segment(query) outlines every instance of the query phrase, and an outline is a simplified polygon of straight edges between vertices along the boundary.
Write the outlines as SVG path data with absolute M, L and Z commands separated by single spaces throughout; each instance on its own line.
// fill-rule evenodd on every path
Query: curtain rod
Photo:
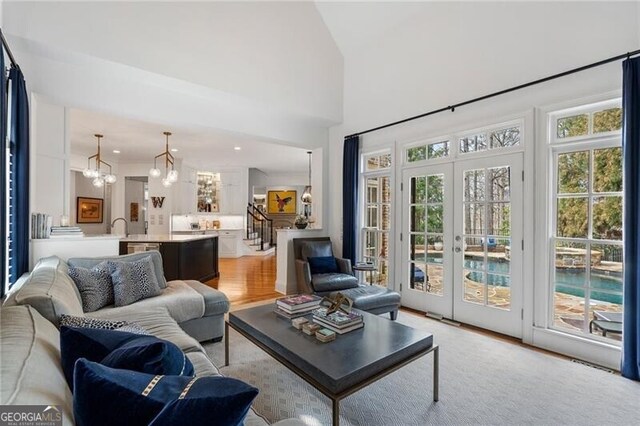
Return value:
M 623 59 L 627 59 L 633 56 L 640 54 L 640 49 L 634 51 L 612 57 L 596 62 L 539 79 L 505 89 L 489 94 L 485 95 L 452 105 L 434 110 L 404 119 L 352 134 L 344 137 L 346 138 L 359 136 L 376 131 L 408 122 L 425 117 L 447 111 L 454 112 L 456 108 L 478 102 L 532 86 L 572 74 L 613 62 Z
M 7 42 L 1 29 L 0 30 L 0 36 L 4 49 L 9 57 L 10 60 L 14 67 L 19 68 L 19 66 L 12 53 Z

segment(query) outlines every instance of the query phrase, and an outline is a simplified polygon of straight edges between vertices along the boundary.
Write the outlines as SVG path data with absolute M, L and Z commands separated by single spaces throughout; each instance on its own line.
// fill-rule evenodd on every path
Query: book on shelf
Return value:
M 52 224 L 52 216 L 40 213 L 33 213 L 31 216 L 31 239 L 44 239 L 49 238 L 51 228 Z
M 276 300 L 276 304 L 279 308 L 284 310 L 288 312 L 295 312 L 312 310 L 317 307 L 320 303 L 322 299 L 321 297 L 314 295 L 298 295 L 282 298 Z
M 327 315 L 327 308 L 322 307 L 313 311 L 313 315 L 314 319 L 318 319 L 337 328 L 341 328 L 348 327 L 355 324 L 363 321 L 362 315 L 354 311 L 347 313 L 343 311 L 337 311 Z
M 315 317 L 313 319 L 314 322 L 322 327 L 326 328 L 333 331 L 338 334 L 344 334 L 364 327 L 364 321 L 359 321 L 346 327 L 340 328 L 334 326 Z

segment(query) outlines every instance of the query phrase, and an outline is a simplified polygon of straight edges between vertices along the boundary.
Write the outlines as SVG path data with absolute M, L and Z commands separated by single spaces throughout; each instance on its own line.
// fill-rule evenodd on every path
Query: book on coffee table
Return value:
M 340 328 L 330 324 L 315 317 L 313 319 L 314 322 L 322 327 L 326 328 L 333 331 L 338 334 L 344 334 L 364 327 L 364 322 L 360 321 L 350 325 L 341 327 Z
M 295 318 L 303 317 L 304 316 L 310 314 L 311 310 L 313 310 L 314 309 L 309 310 L 294 312 L 288 312 L 278 307 L 274 308 L 274 313 L 283 318 L 285 318 L 291 320 Z
M 330 314 L 327 314 L 328 309 L 324 306 L 313 311 L 313 317 L 339 328 L 342 327 L 346 327 L 354 324 L 363 321 L 363 317 L 360 313 L 353 311 L 348 313 L 343 311 L 337 311 Z
M 304 311 L 310 311 L 316 308 L 320 303 L 322 299 L 321 297 L 314 295 L 295 295 L 297 296 L 292 296 L 278 299 L 276 302 L 278 308 L 290 313 Z

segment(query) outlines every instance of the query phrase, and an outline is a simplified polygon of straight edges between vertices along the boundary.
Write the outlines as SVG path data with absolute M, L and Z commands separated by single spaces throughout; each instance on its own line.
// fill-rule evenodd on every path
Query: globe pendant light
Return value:
M 309 156 L 308 180 L 308 184 L 304 189 L 301 199 L 302 203 L 306 204 L 310 204 L 312 203 L 312 199 L 311 190 L 312 190 L 311 183 L 311 157 L 312 153 L 313 152 L 309 151 L 307 153 Z
M 104 135 L 98 134 L 93 135 L 97 138 L 97 145 L 98 149 L 96 154 L 88 157 L 88 167 L 83 170 L 83 176 L 92 179 L 92 184 L 97 187 L 103 187 L 105 183 L 108 184 L 112 184 L 117 181 L 117 177 L 112 172 L 112 166 L 101 159 L 101 149 L 100 145 L 102 136 Z M 109 173 L 103 173 L 101 169 L 102 164 L 109 168 Z M 95 159 L 95 167 L 91 168 L 91 160 Z
M 157 166 L 157 159 L 160 157 L 164 157 L 165 163 L 165 176 L 162 180 L 162 185 L 168 188 L 174 183 L 178 181 L 178 172 L 174 168 L 174 157 L 170 152 L 168 143 L 169 137 L 173 133 L 166 131 L 162 133 L 166 136 L 165 151 L 162 153 L 154 157 L 154 166 L 149 172 L 149 176 L 153 178 L 157 178 L 161 176 L 162 172 Z M 171 165 L 171 170 L 169 170 L 169 165 Z

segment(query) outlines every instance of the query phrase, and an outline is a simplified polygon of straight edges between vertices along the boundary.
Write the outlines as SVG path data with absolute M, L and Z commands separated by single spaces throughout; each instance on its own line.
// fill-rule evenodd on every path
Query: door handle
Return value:
M 459 247 L 455 247 L 454 251 L 457 253 L 461 252 L 461 248 Z
M 462 239 L 460 235 L 456 235 L 458 236 L 455 236 L 455 241 L 459 242 Z

